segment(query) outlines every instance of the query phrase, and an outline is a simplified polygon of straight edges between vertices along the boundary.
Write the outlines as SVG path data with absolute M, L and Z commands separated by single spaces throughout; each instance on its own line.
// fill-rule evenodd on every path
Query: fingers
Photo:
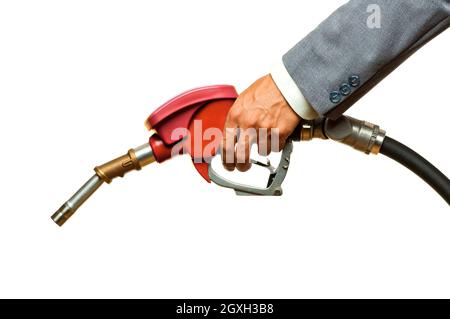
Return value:
M 224 132 L 222 142 L 222 146 L 221 153 L 222 161 L 224 168 L 230 171 L 233 171 L 235 167 L 235 145 L 237 141 L 237 124 L 235 116 L 231 116 L 231 112 L 229 112 L 224 126 Z
M 248 170 L 251 166 L 250 159 L 250 152 L 252 144 L 256 142 L 256 130 L 253 128 L 249 128 L 241 131 L 239 137 L 236 147 L 235 157 L 236 161 L 236 167 L 239 171 L 243 172 Z
M 280 130 L 277 128 L 273 128 L 275 129 L 271 129 L 271 150 L 275 152 L 279 152 L 283 149 L 285 145 L 286 139 L 285 135 L 280 133 Z
M 278 136 L 273 137 L 277 139 L 272 139 L 270 133 L 265 129 L 261 129 L 257 131 L 253 128 L 243 129 L 237 128 L 235 124 L 230 120 L 225 128 L 222 143 L 222 162 L 225 169 L 232 171 L 236 168 L 242 172 L 246 171 L 251 167 L 250 154 L 252 145 L 257 142 L 258 146 L 258 151 L 260 155 L 265 156 L 269 155 L 272 150 L 278 151 Z
M 280 152 L 285 147 L 286 141 L 286 137 L 280 134 L 279 129 L 277 128 L 265 129 L 263 128 L 258 130 L 258 151 L 259 155 L 264 156 L 268 156 L 272 151 L 276 152 Z
M 271 135 L 267 133 L 270 131 L 267 129 L 259 129 L 258 132 L 257 140 L 258 150 L 259 155 L 263 156 L 267 156 L 271 153 L 272 149 Z
M 232 171 L 234 170 L 236 161 L 235 156 L 235 145 L 237 141 L 237 128 L 234 123 L 229 123 L 225 128 L 222 143 L 222 150 L 221 154 L 222 158 L 222 162 L 225 169 Z

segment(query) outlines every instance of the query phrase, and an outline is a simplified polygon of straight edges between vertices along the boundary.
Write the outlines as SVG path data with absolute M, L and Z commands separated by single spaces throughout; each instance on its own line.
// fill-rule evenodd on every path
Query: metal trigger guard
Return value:
M 234 189 L 237 195 L 254 195 L 277 196 L 283 195 L 281 186 L 286 176 L 290 161 L 290 156 L 293 149 L 293 144 L 291 139 L 288 139 L 284 148 L 282 151 L 280 162 L 277 168 L 273 172 L 271 171 L 271 175 L 269 179 L 270 184 L 266 188 L 262 188 L 244 184 L 233 182 L 219 175 L 212 167 L 211 162 L 208 165 L 208 173 L 211 180 L 216 184 L 223 187 Z M 259 162 L 255 164 L 262 164 L 261 166 L 271 169 L 270 164 L 266 165 Z

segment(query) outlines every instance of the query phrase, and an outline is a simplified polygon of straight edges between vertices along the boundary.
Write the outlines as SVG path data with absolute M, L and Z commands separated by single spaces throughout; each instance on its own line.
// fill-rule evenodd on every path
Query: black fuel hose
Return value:
M 440 171 L 423 157 L 408 147 L 397 141 L 387 136 L 386 135 L 380 149 L 380 153 L 398 162 L 409 169 L 424 180 L 427 183 L 450 205 L 450 180 Z

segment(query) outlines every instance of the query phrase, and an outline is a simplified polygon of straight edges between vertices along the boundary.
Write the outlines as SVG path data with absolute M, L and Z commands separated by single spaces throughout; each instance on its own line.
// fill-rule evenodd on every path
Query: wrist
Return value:
M 319 117 L 319 114 L 316 112 L 303 95 L 298 87 L 295 83 L 283 64 L 281 59 L 274 67 L 270 75 L 275 85 L 279 91 L 283 96 L 287 103 L 298 116 L 304 119 L 309 120 L 314 119 Z

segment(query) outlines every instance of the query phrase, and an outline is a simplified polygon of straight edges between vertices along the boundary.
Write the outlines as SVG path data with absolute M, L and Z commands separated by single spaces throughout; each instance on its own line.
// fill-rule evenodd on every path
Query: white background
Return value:
M 246 297 L 285 298 L 316 297 L 450 297 L 450 210 L 446 203 L 415 175 L 382 155 L 366 156 L 337 143 L 322 141 L 296 144 L 289 173 L 284 185 L 284 195 L 278 198 L 238 197 L 230 190 L 206 183 L 197 174 L 186 156 L 152 166 L 102 187 L 63 228 L 58 228 L 49 217 L 93 173 L 92 168 L 145 142 L 148 136 L 142 122 L 158 106 L 175 95 L 193 87 L 222 83 L 234 84 L 240 92 L 259 77 L 269 72 L 276 60 L 345 1 L 181 1 L 0 1 L 0 127 L 2 172 L 0 178 L 0 297 L 142 297 L 149 298 Z M 424 155 L 446 174 L 450 174 L 448 121 L 450 115 L 448 77 L 450 32 L 441 35 L 413 56 L 348 111 L 349 115 L 379 124 L 392 136 Z

